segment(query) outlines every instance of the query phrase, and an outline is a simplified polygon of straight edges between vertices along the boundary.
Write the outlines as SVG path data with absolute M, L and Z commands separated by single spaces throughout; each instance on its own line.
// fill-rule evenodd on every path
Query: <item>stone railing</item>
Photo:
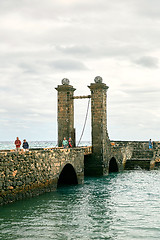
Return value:
M 131 147 L 136 150 L 148 150 L 149 148 L 149 142 L 147 141 L 115 141 L 111 140 L 111 146 L 114 147 L 120 148 Z M 153 149 L 157 149 L 160 148 L 160 142 L 156 141 L 151 142 L 153 143 Z
M 92 154 L 92 146 L 88 146 L 86 147 L 81 147 L 83 151 L 84 148 L 84 155 L 87 155 Z

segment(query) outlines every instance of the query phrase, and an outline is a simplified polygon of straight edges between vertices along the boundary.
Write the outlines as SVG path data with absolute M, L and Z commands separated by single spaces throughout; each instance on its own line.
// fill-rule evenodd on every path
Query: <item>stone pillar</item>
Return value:
M 92 160 L 90 163 L 90 172 L 94 175 L 103 175 L 107 174 L 108 170 L 108 162 L 110 151 L 110 143 L 107 130 L 107 122 L 106 101 L 106 97 L 107 99 L 106 92 L 108 88 L 109 87 L 105 85 L 107 84 L 102 83 L 102 78 L 100 77 L 96 77 L 94 81 L 96 82 L 91 84 L 89 87 L 91 91 L 91 111 L 92 133 L 92 145 L 93 149 Z
M 74 119 L 74 107 L 73 96 L 75 90 L 77 90 L 72 87 L 74 86 L 69 85 L 69 80 L 65 78 L 65 79 L 62 80 L 62 85 L 58 85 L 56 89 L 58 92 L 58 146 L 61 147 L 62 145 L 63 138 L 66 137 L 67 141 L 71 136 L 73 142 L 73 146 L 75 146 L 75 138 Z

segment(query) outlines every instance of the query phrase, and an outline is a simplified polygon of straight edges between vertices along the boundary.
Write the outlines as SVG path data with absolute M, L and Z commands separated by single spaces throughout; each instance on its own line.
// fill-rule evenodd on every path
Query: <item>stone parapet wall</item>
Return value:
M 156 162 L 160 162 L 160 142 L 156 141 L 153 141 L 153 149 L 151 150 L 149 150 L 149 145 L 148 141 L 111 141 L 112 151 L 115 152 L 120 151 L 122 155 L 122 162 L 125 170 L 126 169 L 133 169 L 133 166 L 141 166 L 142 168 L 149 169 L 154 169 L 154 166 L 156 166 Z
M 114 147 L 118 147 L 120 148 L 129 146 L 133 148 L 133 149 L 142 150 L 148 150 L 149 148 L 149 141 L 117 141 L 111 140 L 111 145 Z M 153 141 L 153 148 L 156 149 L 160 149 L 160 142 L 158 141 Z
M 0 154 L 0 205 L 1 205 L 21 199 L 41 194 L 47 192 L 55 190 L 57 186 L 57 182 L 60 174 L 62 170 L 67 163 L 71 164 L 75 170 L 77 177 L 78 183 L 83 183 L 84 173 L 84 151 L 81 149 L 59 149 L 57 150 L 37 150 L 26 152 L 11 152 L 1 151 Z

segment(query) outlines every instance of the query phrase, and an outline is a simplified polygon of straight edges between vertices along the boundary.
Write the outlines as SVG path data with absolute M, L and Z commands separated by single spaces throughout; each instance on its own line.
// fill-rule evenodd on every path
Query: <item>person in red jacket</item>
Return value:
M 20 150 L 21 142 L 18 137 L 17 137 L 15 141 L 16 149 L 18 152 Z
M 69 146 L 69 148 L 72 148 L 72 140 L 70 136 L 69 138 L 69 142 L 68 140 Z

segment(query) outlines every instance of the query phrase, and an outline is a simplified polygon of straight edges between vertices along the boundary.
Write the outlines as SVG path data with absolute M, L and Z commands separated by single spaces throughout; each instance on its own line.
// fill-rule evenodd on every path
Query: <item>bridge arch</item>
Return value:
M 63 168 L 60 174 L 58 179 L 57 186 L 58 187 L 62 185 L 69 185 L 76 184 L 74 185 L 78 184 L 78 181 L 76 172 L 73 166 L 69 163 L 67 163 Z
M 109 173 L 116 172 L 120 171 L 119 170 L 117 162 L 115 158 L 113 157 L 112 157 L 109 162 L 109 168 L 108 169 Z

